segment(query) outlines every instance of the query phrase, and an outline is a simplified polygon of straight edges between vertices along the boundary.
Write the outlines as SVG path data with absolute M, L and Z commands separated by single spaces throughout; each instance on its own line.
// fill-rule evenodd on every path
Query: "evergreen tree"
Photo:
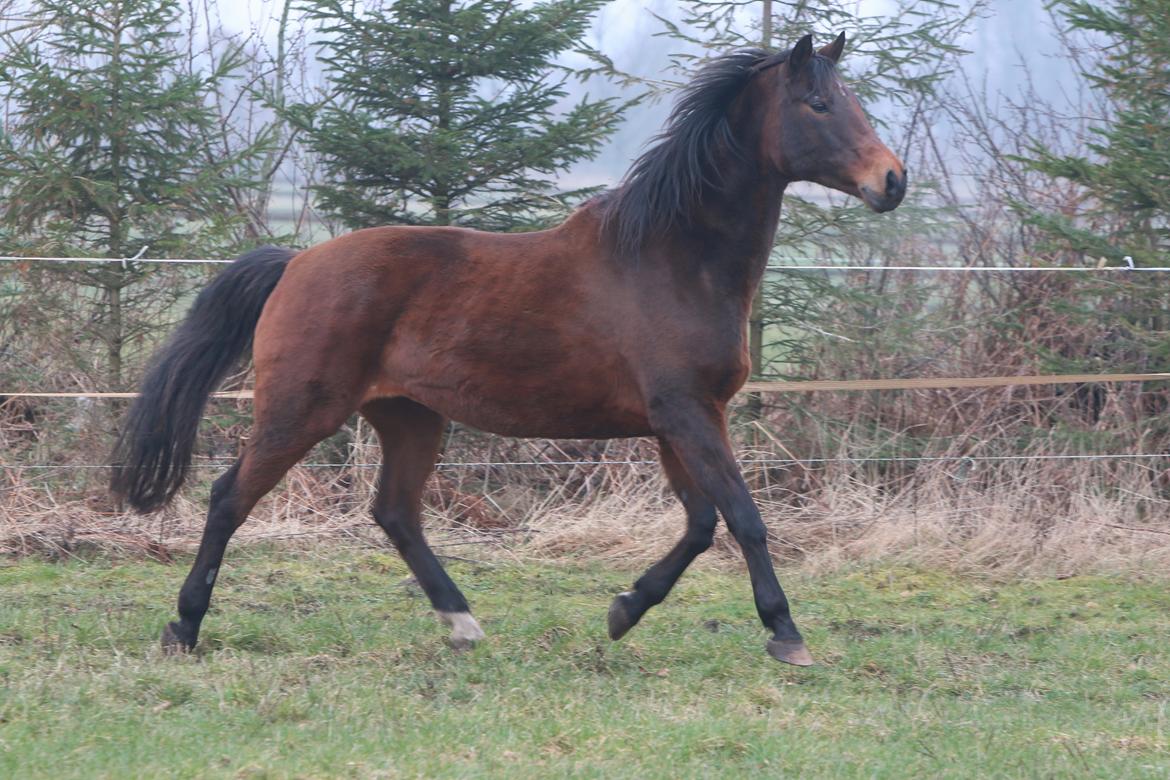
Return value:
M 1140 264 L 1165 265 L 1170 249 L 1170 0 L 1120 0 L 1109 5 L 1083 2 L 1061 2 L 1061 14 L 1073 30 L 1093 34 L 1093 47 L 1102 53 L 1091 69 L 1082 74 L 1092 88 L 1103 94 L 1110 113 L 1094 130 L 1085 156 L 1058 156 L 1037 145 L 1030 166 L 1055 178 L 1082 186 L 1085 195 L 1083 212 L 1076 214 L 1044 214 L 1020 205 L 1032 220 L 1073 251 L 1120 261 L 1127 254 Z
M 320 206 L 353 228 L 387 224 L 461 225 L 508 230 L 536 224 L 547 210 L 582 193 L 558 191 L 551 177 L 567 170 L 574 162 L 591 158 L 617 126 L 624 106 L 611 99 L 583 99 L 565 108 L 566 84 L 575 74 L 556 63 L 558 56 L 570 52 L 592 54 L 582 42 L 591 18 L 606 0 L 553 0 L 523 5 L 507 0 L 395 0 L 359 11 L 347 0 L 317 0 L 306 8 L 323 33 L 320 58 L 327 68 L 328 96 L 321 104 L 293 106 L 284 113 L 304 134 L 306 144 L 319 156 L 327 183 L 315 187 Z
M 247 188 L 245 160 L 263 150 L 264 138 L 254 147 L 227 154 L 209 140 L 219 133 L 221 119 L 209 98 L 216 85 L 236 74 L 241 64 L 238 54 L 220 58 L 207 73 L 194 68 L 181 40 L 183 12 L 178 0 L 39 0 L 29 12 L 41 29 L 35 37 L 4 36 L 5 55 L 0 62 L 0 90 L 9 105 L 8 125 L 0 140 L 0 224 L 8 231 L 7 252 L 126 258 L 147 247 L 152 255 L 206 256 L 231 243 L 231 227 L 241 218 L 232 199 L 232 188 Z M 76 311 L 86 335 L 104 346 L 105 381 L 111 390 L 123 386 L 124 347 L 133 339 L 157 327 L 158 312 L 187 289 L 178 273 L 123 263 L 29 269 L 28 289 L 35 290 L 62 277 L 91 291 L 96 313 Z
M 1013 204 L 1027 223 L 1041 230 L 1041 255 L 1052 264 L 1121 264 L 1127 256 L 1138 266 L 1170 266 L 1170 0 L 1117 0 L 1108 4 L 1064 0 L 1055 6 L 1074 40 L 1082 43 L 1083 76 L 1102 110 L 1079 154 L 1057 155 L 1035 141 L 1029 157 L 1015 159 L 1050 178 L 1049 187 L 1074 189 L 1064 210 L 1043 210 L 1030 203 Z M 1138 274 L 1124 280 L 1084 278 L 1062 304 L 1061 315 L 1093 336 L 1091 347 L 1060 345 L 1040 351 L 1057 370 L 1109 367 L 1114 370 L 1154 370 L 1170 361 L 1170 311 L 1164 274 Z

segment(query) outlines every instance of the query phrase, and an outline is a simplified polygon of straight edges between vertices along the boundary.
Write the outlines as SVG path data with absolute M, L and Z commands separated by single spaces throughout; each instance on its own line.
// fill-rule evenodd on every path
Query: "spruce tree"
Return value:
M 1041 257 L 1055 264 L 1088 265 L 1122 265 L 1128 257 L 1137 266 L 1170 266 L 1170 0 L 1117 0 L 1107 5 L 1066 0 L 1054 6 L 1077 45 L 1081 45 L 1082 75 L 1100 107 L 1080 153 L 1057 155 L 1036 140 L 1023 164 L 1048 176 L 1051 188 L 1074 191 L 1061 211 L 1040 209 L 1030 202 L 1014 204 L 1027 223 L 1041 230 Z M 1078 294 L 1062 304 L 1062 315 L 1095 337 L 1091 349 L 1050 348 L 1045 355 L 1057 370 L 1101 369 L 1145 371 L 1162 368 L 1170 358 L 1170 310 L 1166 274 L 1135 274 L 1120 281 L 1114 277 L 1078 279 Z
M 151 256 L 215 256 L 232 242 L 230 227 L 240 218 L 230 188 L 247 187 L 245 159 L 263 150 L 251 147 L 229 155 L 208 141 L 222 129 L 210 96 L 216 85 L 233 76 L 242 64 L 238 55 L 220 59 L 213 71 L 194 69 L 182 38 L 183 9 L 178 0 L 38 0 L 28 11 L 39 27 L 37 36 L 5 35 L 0 43 L 6 50 L 0 62 L 0 89 L 9 109 L 7 125 L 0 138 L 0 221 L 6 235 L 6 252 L 129 258 L 148 246 Z M 82 285 L 82 296 L 65 296 L 79 325 L 78 360 L 83 362 L 86 342 L 96 341 L 105 348 L 93 368 L 103 367 L 107 389 L 123 388 L 125 347 L 156 327 L 160 311 L 189 287 L 190 275 L 126 262 L 106 265 L 37 266 L 26 270 L 25 288 L 33 292 L 62 281 Z
M 582 193 L 559 191 L 553 178 L 576 162 L 592 157 L 618 124 L 624 106 L 613 99 L 583 99 L 566 106 L 568 81 L 576 75 L 557 62 L 567 52 L 593 54 L 582 42 L 592 17 L 606 0 L 552 0 L 524 5 L 507 0 L 396 0 L 359 11 L 347 0 L 320 0 L 307 5 L 308 15 L 321 27 L 320 59 L 326 67 L 327 96 L 321 103 L 293 106 L 284 113 L 304 134 L 304 142 L 318 156 L 325 182 L 315 187 L 319 206 L 353 228 L 384 224 L 460 225 L 494 229 L 512 229 L 537 225 L 543 216 Z
M 1084 190 L 1084 207 L 1080 214 L 1045 214 L 1021 205 L 1022 211 L 1072 251 L 1119 261 L 1128 255 L 1139 264 L 1167 265 L 1170 248 L 1170 0 L 1121 0 L 1110 5 L 1082 2 L 1063 2 L 1057 7 L 1071 29 L 1096 36 L 1091 44 L 1101 54 L 1083 74 L 1092 89 L 1102 96 L 1108 113 L 1093 130 L 1085 155 L 1058 156 L 1037 145 L 1030 166 L 1058 180 L 1072 183 Z

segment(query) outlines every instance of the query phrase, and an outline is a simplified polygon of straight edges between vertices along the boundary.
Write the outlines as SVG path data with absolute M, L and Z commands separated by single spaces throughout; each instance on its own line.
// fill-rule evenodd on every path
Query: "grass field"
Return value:
M 393 553 L 323 544 L 307 549 L 244 547 L 231 551 L 197 656 L 165 659 L 155 647 L 186 566 L 97 557 L 53 563 L 25 557 L 0 564 L 0 777 L 640 777 L 1165 777 L 1170 774 L 1170 596 L 1165 581 L 1097 578 L 994 581 L 902 568 L 861 568 L 820 576 L 783 574 L 818 666 L 808 670 L 782 666 L 766 656 L 744 574 L 707 570 L 689 572 L 671 598 L 617 645 L 605 639 L 604 616 L 612 594 L 627 587 L 633 574 L 591 564 L 452 564 L 490 640 L 464 655 L 445 647 L 445 632 Z

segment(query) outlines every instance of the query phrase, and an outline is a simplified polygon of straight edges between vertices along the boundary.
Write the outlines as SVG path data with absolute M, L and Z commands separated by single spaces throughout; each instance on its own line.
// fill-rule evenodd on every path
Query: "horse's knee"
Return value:
M 741 548 L 747 548 L 766 545 L 767 539 L 767 529 L 758 513 L 752 512 L 738 517 L 728 518 L 729 529 Z
M 385 532 L 392 542 L 397 548 L 402 549 L 417 541 L 419 536 L 417 522 L 411 514 L 400 509 L 389 509 L 375 508 L 373 514 L 375 521 Z

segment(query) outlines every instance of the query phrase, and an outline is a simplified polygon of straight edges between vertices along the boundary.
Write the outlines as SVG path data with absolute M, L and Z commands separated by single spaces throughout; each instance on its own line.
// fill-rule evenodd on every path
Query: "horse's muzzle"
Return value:
M 893 210 L 901 203 L 906 193 L 908 178 L 908 173 L 904 167 L 900 173 L 892 169 L 888 170 L 881 185 L 874 187 L 862 184 L 859 188 L 862 200 L 874 211 L 880 213 Z

